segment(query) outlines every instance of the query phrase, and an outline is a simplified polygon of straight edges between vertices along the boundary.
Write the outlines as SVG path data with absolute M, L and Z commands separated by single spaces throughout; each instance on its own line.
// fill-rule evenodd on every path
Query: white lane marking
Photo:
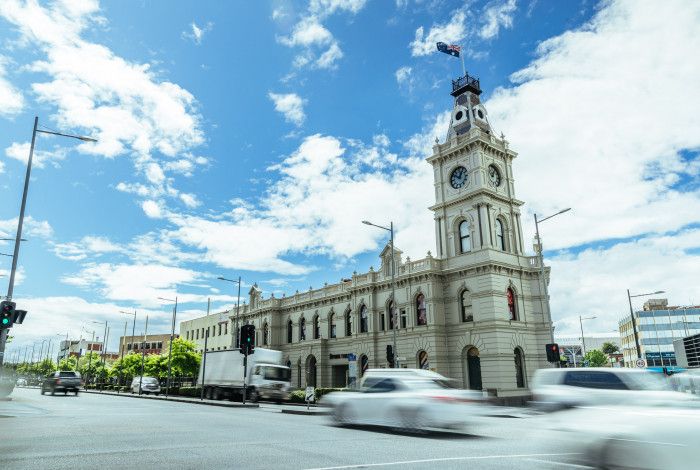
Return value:
M 529 461 L 540 463 L 550 464 L 559 468 L 565 467 L 585 469 L 591 469 L 595 467 L 570 463 L 540 459 L 533 458 L 523 459 Z
M 560 456 L 581 455 L 578 453 L 548 453 L 544 454 L 521 454 L 499 455 L 476 456 L 454 457 L 400 461 L 377 463 L 370 463 L 339 466 L 328 467 L 310 468 L 304 470 L 333 470 L 359 468 L 371 467 L 388 466 L 408 464 L 450 461 L 469 460 L 479 460 L 505 458 L 518 458 L 537 457 Z

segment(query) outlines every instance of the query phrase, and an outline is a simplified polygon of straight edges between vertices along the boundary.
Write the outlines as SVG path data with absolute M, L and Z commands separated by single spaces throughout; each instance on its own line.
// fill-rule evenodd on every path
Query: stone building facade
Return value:
M 487 390 L 491 396 L 513 397 L 526 395 L 529 382 L 536 368 L 546 367 L 545 348 L 551 337 L 551 319 L 546 311 L 537 257 L 525 255 L 520 209 L 524 202 L 516 199 L 512 163 L 516 155 L 504 138 L 493 135 L 486 111 L 478 98 L 481 92 L 478 80 L 465 75 L 453 83 L 454 107 L 446 141 L 441 144 L 437 141 L 427 162 L 433 168 L 435 204 L 429 208 L 434 214 L 437 247 L 434 255 L 428 252 L 426 258 L 411 260 L 396 247 L 394 259 L 396 272 L 397 359 L 400 367 L 431 369 L 460 381 L 465 388 Z M 355 274 L 348 279 L 316 289 L 281 298 L 263 298 L 256 285 L 250 290 L 247 304 L 241 308 L 240 321 L 256 325 L 258 346 L 281 350 L 292 371 L 293 386 L 345 386 L 349 380 L 349 358 L 355 357 L 359 377 L 366 368 L 389 367 L 386 347 L 393 344 L 394 322 L 389 314 L 392 301 L 391 246 L 387 245 L 381 253 L 379 269 Z

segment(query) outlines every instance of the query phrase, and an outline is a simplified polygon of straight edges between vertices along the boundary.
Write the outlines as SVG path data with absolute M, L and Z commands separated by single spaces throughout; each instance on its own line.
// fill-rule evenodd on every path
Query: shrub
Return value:
M 179 395 L 184 396 L 195 397 L 199 397 L 201 394 L 201 387 L 180 387 L 178 393 Z
M 347 389 L 339 388 L 316 388 L 315 391 L 315 399 L 317 403 L 324 395 L 325 395 L 332 392 L 339 391 L 343 391 Z
M 303 390 L 295 390 L 290 393 L 289 400 L 292 403 L 305 403 L 305 391 Z

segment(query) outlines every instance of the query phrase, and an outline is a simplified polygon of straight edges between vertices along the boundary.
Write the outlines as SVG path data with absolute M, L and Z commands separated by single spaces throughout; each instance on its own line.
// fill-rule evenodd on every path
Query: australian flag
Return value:
M 438 51 L 451 55 L 455 57 L 459 57 L 460 55 L 461 47 L 458 45 L 449 45 L 445 43 L 441 42 L 437 42 L 437 47 Z

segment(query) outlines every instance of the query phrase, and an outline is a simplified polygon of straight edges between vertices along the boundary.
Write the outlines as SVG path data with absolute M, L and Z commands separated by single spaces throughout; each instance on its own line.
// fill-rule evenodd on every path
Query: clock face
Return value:
M 466 183 L 468 175 L 467 169 L 461 166 L 455 168 L 452 173 L 450 179 L 451 186 L 456 189 L 463 187 Z
M 488 168 L 488 174 L 489 180 L 492 185 L 497 187 L 500 186 L 501 182 L 501 176 L 498 170 L 494 165 L 490 165 Z

